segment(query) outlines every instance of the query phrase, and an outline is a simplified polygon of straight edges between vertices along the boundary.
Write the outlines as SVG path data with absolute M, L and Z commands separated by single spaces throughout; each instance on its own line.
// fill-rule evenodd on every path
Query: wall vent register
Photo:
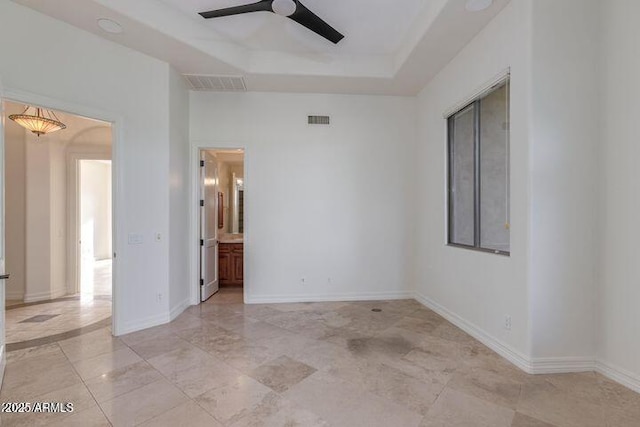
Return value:
M 227 76 L 205 75 L 186 74 L 184 76 L 191 90 L 198 91 L 234 92 L 246 92 L 247 88 L 243 76 Z
M 328 116 L 310 116 L 312 115 L 308 116 L 308 124 L 319 125 L 329 125 L 330 123 L 330 117 Z

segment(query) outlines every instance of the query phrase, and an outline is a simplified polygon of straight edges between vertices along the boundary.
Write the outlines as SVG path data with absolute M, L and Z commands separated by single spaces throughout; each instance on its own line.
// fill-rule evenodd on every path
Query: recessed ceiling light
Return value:
M 468 0 L 466 3 L 465 7 L 467 11 L 474 12 L 481 11 L 486 9 L 492 5 L 493 1 L 494 0 Z
M 96 21 L 99 27 L 106 32 L 113 34 L 121 34 L 123 31 L 122 26 L 117 22 L 110 19 L 104 18 L 100 18 Z

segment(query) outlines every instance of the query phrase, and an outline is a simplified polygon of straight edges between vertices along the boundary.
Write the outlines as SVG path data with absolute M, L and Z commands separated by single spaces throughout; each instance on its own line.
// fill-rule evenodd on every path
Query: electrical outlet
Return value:
M 157 296 L 157 302 L 161 302 L 162 300 L 162 293 L 158 293 Z
M 507 315 L 504 320 L 504 326 L 506 330 L 511 330 L 512 328 L 512 320 L 511 316 Z

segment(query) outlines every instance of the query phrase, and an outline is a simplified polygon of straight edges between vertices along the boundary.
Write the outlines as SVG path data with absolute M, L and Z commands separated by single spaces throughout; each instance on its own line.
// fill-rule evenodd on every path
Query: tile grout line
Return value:
M 137 355 L 173 387 L 175 388 L 187 398 L 187 400 L 194 403 L 203 410 L 210 415 L 217 421 L 220 422 L 218 419 L 211 414 L 204 408 L 194 399 L 189 396 L 179 387 L 172 382 L 164 373 L 160 371 L 151 364 L 148 360 L 138 353 L 127 344 L 123 342 L 132 351 Z M 146 423 L 163 415 L 176 408 L 181 405 L 177 405 L 166 410 L 156 415 L 149 419 L 135 425 L 138 425 Z M 200 348 L 172 332 L 171 333 L 175 335 L 180 339 L 192 345 L 197 348 Z M 143 385 L 118 396 L 121 396 L 128 393 L 137 390 L 147 385 Z M 150 341 L 152 339 L 140 341 L 143 342 Z M 199 349 L 208 354 L 210 354 L 203 349 Z M 172 350 L 161 354 L 165 354 L 175 350 Z M 202 394 L 206 393 L 211 390 L 204 391 Z M 222 362 L 226 364 L 223 360 Z
M 77 370 L 75 366 L 71 361 L 66 353 L 63 348 L 57 341 L 56 343 L 62 352 L 73 370 L 76 374 L 89 394 L 90 394 L 96 406 L 100 411 L 111 426 L 113 425 L 109 419 L 104 412 L 91 390 L 87 385 L 82 377 Z

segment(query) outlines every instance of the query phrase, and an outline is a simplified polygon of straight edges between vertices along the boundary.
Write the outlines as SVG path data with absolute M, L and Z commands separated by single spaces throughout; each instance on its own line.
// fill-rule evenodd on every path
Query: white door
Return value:
M 4 109 L 4 103 L 2 97 L 2 85 L 0 81 L 0 387 L 2 383 L 6 361 L 5 346 L 5 282 L 8 276 L 5 270 L 5 250 L 4 197 L 4 122 L 5 118 Z
M 201 288 L 201 299 L 203 302 L 219 290 L 218 273 L 218 217 L 217 201 L 218 185 L 217 164 L 215 156 L 211 153 L 206 151 L 201 151 L 200 171 L 201 177 L 200 224 L 200 238 L 201 252 L 200 261 L 201 278 L 200 282 Z

